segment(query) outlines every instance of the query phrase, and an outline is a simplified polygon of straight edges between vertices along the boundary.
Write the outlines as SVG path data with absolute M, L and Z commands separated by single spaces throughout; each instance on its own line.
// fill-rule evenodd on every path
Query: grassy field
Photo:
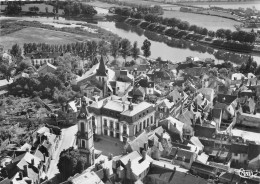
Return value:
M 23 29 L 15 32 L 4 36 L 0 36 L 0 38 L 1 42 L 4 47 L 5 50 L 10 48 L 16 43 L 22 46 L 25 43 L 39 43 L 58 44 L 62 44 L 74 42 L 87 40 L 91 38 L 81 35 L 73 34 L 59 31 L 55 31 L 39 28 L 25 28 Z
M 238 25 L 242 24 L 240 22 L 225 18 L 215 16 L 211 16 L 199 14 L 189 13 L 177 11 L 164 11 L 164 13 L 163 17 L 172 18 L 176 18 L 189 22 L 192 26 L 192 24 L 203 27 L 208 28 L 206 29 L 215 31 L 221 28 L 225 29 L 229 29 L 233 31 L 235 31 L 236 30 L 234 26 L 234 25 Z

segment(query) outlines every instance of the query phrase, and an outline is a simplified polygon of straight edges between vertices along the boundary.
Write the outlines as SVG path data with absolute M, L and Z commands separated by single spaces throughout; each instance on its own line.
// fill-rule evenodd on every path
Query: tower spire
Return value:
M 107 72 L 105 64 L 103 58 L 102 54 L 101 57 L 99 64 L 99 69 L 98 67 L 96 75 L 99 76 L 107 76 Z

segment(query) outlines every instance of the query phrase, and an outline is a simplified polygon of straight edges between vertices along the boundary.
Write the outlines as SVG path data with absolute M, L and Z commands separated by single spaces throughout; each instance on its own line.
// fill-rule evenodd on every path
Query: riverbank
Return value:
M 35 42 L 40 43 L 45 41 L 51 44 L 58 44 L 67 43 L 68 41 L 72 42 L 90 40 L 94 39 L 99 40 L 104 39 L 108 41 L 119 37 L 115 34 L 110 31 L 88 23 L 79 23 L 75 24 L 75 27 L 65 27 L 70 25 L 70 23 L 58 22 L 60 23 L 55 23 L 56 19 L 53 23 L 48 23 L 44 24 L 37 21 L 28 21 L 17 18 L 7 19 L 9 18 L 0 20 L 0 24 L 4 26 L 1 27 L 1 43 L 5 49 L 9 49 L 12 44 L 18 43 L 22 44 L 28 42 Z M 41 31 L 34 30 L 33 28 L 41 29 Z M 61 27 L 53 26 L 57 24 L 62 26 Z M 29 32 L 32 31 L 32 34 Z M 38 36 L 42 35 L 42 37 Z
M 194 32 L 185 30 L 174 29 L 161 24 L 151 23 L 145 21 L 141 19 L 127 18 L 126 18 L 124 22 L 133 26 L 138 26 L 146 30 L 157 33 L 157 34 L 166 35 L 170 37 L 180 39 L 189 40 L 200 43 L 205 45 L 219 48 L 224 49 L 229 51 L 233 51 L 243 53 L 252 53 L 259 54 L 260 52 L 257 50 L 253 50 L 254 46 L 250 44 L 239 43 L 227 41 L 220 40 L 220 39 L 216 40 L 216 38 L 210 37 L 205 36 L 207 35 L 195 34 Z

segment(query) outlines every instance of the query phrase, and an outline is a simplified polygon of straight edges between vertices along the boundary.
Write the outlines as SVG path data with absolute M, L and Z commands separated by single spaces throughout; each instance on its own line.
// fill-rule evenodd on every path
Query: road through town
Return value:
M 50 164 L 49 171 L 48 169 L 47 175 L 48 179 L 50 179 L 54 177 L 55 175 L 59 173 L 59 171 L 57 167 L 57 165 L 59 161 L 59 156 L 61 151 L 70 147 L 74 144 L 75 140 L 75 135 L 77 132 L 77 125 L 73 125 L 75 126 L 70 126 L 72 127 L 62 129 L 62 134 L 60 142 L 58 148 L 54 154 Z

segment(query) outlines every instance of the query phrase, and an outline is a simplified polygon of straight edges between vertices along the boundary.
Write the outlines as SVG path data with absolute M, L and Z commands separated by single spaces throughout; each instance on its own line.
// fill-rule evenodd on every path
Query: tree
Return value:
M 232 35 L 232 31 L 230 29 L 226 29 L 228 30 L 225 30 L 225 37 L 227 40 L 231 40 L 232 36 L 230 35 Z
M 126 63 L 126 61 L 127 56 L 129 56 L 131 52 L 131 44 L 129 40 L 127 39 L 122 39 L 120 43 L 120 48 L 121 46 L 120 52 L 122 56 L 125 60 Z
M 137 46 L 137 41 L 135 41 L 133 45 L 131 53 L 132 53 L 132 56 L 136 62 L 136 58 L 137 60 L 139 53 L 140 55 L 140 50 Z
M 102 40 L 98 42 L 98 51 L 100 55 L 105 56 L 108 60 L 107 54 L 109 51 L 109 47 L 106 41 L 104 40 Z
M 151 54 L 150 48 L 151 44 L 151 42 L 150 41 L 146 39 L 143 43 L 143 46 L 141 48 L 143 51 L 143 53 L 146 58 L 150 56 Z
M 74 176 L 77 173 L 81 173 L 86 166 L 87 160 L 86 162 L 86 157 L 84 157 L 80 154 L 79 150 L 76 150 L 72 147 L 68 149 L 61 152 L 60 155 L 59 161 L 57 165 L 62 177 L 62 181 L 63 181 L 67 180 L 70 176 Z
M 213 37 L 215 37 L 215 32 L 213 31 L 208 31 L 208 36 Z
M 85 4 L 81 4 L 81 10 L 82 12 L 81 13 L 86 16 L 92 16 L 98 13 L 97 12 L 94 8 L 95 7 Z
M 111 41 L 110 46 L 110 50 L 111 54 L 114 58 L 116 61 L 117 56 L 118 58 L 120 47 L 120 42 L 118 40 L 114 39 L 112 40 Z
M 208 30 L 205 28 L 203 28 L 201 34 L 203 35 L 207 35 L 208 34 Z
M 87 44 L 87 50 L 88 56 L 89 56 L 91 61 L 93 62 L 93 61 L 97 54 L 98 45 L 96 41 L 92 40 L 93 41 L 88 41 Z
M 225 30 L 223 29 L 219 29 L 217 30 L 215 35 L 217 36 L 215 37 L 221 38 L 223 38 L 221 39 L 225 38 Z
M 17 15 L 21 12 L 21 8 L 19 4 L 19 2 L 11 1 L 6 1 L 8 2 L 7 5 L 5 12 L 7 15 Z
M 21 53 L 22 53 L 20 46 L 18 44 L 14 44 L 16 45 L 13 45 L 10 51 L 11 54 L 15 57 L 21 57 Z

